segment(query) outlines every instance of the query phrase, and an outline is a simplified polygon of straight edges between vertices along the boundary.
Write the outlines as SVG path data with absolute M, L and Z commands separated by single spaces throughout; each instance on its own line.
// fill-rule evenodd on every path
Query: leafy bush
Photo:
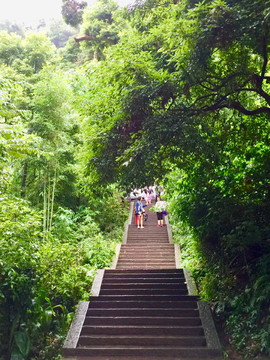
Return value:
M 110 266 L 114 251 L 115 241 L 108 236 L 104 236 L 99 227 L 93 220 L 93 211 L 89 209 L 83 209 L 77 214 L 70 210 L 61 208 L 55 218 L 53 234 L 44 236 L 41 230 L 41 214 L 32 209 L 29 202 L 8 196 L 1 199 L 0 206 L 0 254 L 0 336 L 2 340 L 0 346 L 0 358 L 7 359 L 11 358 L 25 360 L 32 356 L 36 359 L 52 359 L 57 356 L 73 315 L 74 308 L 78 301 L 88 299 L 96 269 Z M 117 231 L 120 221 L 112 227 L 113 231 Z M 127 214 L 126 208 L 122 213 Z
M 201 298 L 211 302 L 219 318 L 223 320 L 230 332 L 233 345 L 243 354 L 252 358 L 261 353 L 270 354 L 270 340 L 269 336 L 270 322 L 270 289 L 269 284 L 270 252 L 269 241 L 270 235 L 268 221 L 270 210 L 259 183 L 251 198 L 246 194 L 252 190 L 240 181 L 235 186 L 235 179 L 231 175 L 230 186 L 223 181 L 219 184 L 213 173 L 210 181 L 210 168 L 204 168 L 201 163 L 196 169 L 196 165 L 189 174 L 179 171 L 172 172 L 167 178 L 167 198 L 170 208 L 170 218 L 175 240 L 180 243 L 184 266 L 188 266 L 192 271 L 200 292 Z M 254 181 L 253 187 L 257 186 Z

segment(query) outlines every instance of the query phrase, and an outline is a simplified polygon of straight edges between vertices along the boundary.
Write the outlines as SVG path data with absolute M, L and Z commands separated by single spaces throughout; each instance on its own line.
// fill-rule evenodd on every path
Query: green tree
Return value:
M 41 33 L 42 34 L 31 34 L 27 35 L 24 44 L 24 57 L 26 64 L 28 64 L 34 69 L 34 73 L 38 73 L 42 68 L 46 64 L 54 57 L 55 52 L 55 48 L 51 45 L 50 41 L 45 34 Z
M 118 33 L 120 28 L 118 23 L 114 20 L 113 16 L 114 12 L 118 9 L 117 3 L 113 0 L 102 0 L 94 4 L 92 8 L 88 11 L 84 13 L 83 18 L 83 22 L 82 31 L 83 35 L 75 37 L 76 42 L 84 41 L 83 47 L 89 48 L 94 50 L 94 60 L 100 60 L 104 58 L 103 49 L 109 46 L 114 45 L 119 41 Z
M 77 30 L 66 24 L 60 19 L 53 19 L 49 24 L 46 29 L 46 33 L 48 37 L 49 37 L 51 41 L 56 47 L 57 48 L 63 48 L 67 43 L 70 37 L 73 36 L 78 33 L 78 30 Z
M 0 62 L 9 66 L 10 66 L 15 59 L 19 58 L 22 52 L 22 38 L 19 36 L 15 34 L 11 34 L 9 35 L 7 31 L 2 31 L 0 34 L 0 41 L 1 45 L 0 50 Z
M 83 1 L 79 2 L 75 0 L 63 0 L 62 11 L 62 15 L 65 22 L 69 25 L 76 27 L 82 22 L 82 17 L 84 9 L 87 5 L 87 2 Z

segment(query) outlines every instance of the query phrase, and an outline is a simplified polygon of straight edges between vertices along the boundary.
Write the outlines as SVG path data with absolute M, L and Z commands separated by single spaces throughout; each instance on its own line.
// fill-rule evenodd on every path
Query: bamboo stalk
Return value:
M 45 238 L 46 228 L 46 215 L 47 211 L 46 206 L 47 202 L 46 201 L 46 177 L 44 180 L 44 189 L 43 193 L 44 201 L 44 205 L 43 212 L 44 210 L 43 217 L 43 230 L 44 236 Z
M 54 179 L 53 184 L 52 196 L 51 209 L 50 224 L 50 226 L 49 231 L 51 232 L 52 223 L 53 211 L 54 198 L 56 183 L 56 165 L 55 167 Z
M 46 217 L 47 227 L 47 232 L 49 232 L 49 227 L 50 211 L 50 180 L 51 182 L 50 178 L 50 174 L 49 176 L 48 183 L 48 191 L 47 204 L 48 202 L 47 211 Z

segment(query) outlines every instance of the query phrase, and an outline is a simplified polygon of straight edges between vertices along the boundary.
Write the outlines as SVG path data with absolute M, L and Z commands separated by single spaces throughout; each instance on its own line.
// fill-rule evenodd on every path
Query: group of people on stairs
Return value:
M 135 222 L 137 226 L 138 230 L 144 228 L 143 224 L 145 211 L 144 208 L 145 207 L 149 204 L 151 204 L 152 198 L 151 192 L 147 193 L 147 191 L 145 196 L 146 204 L 142 204 L 143 198 L 144 197 L 140 197 L 140 199 L 136 202 L 135 211 Z M 157 214 L 157 226 L 161 226 L 162 228 L 164 220 L 163 219 L 165 215 L 167 215 L 166 207 L 166 203 L 165 201 L 161 201 L 161 199 L 158 192 L 158 196 L 156 198 L 156 204 L 149 210 L 156 212 Z M 151 197 L 148 196 L 151 195 Z

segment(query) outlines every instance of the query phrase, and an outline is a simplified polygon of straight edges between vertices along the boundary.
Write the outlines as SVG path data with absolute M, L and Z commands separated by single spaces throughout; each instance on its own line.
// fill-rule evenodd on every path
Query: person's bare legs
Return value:
M 141 228 L 143 228 L 143 215 L 141 215 L 141 220 L 140 218 L 141 222 Z
M 138 216 L 138 220 L 137 225 L 138 223 L 138 228 L 143 228 L 143 215 L 139 215 L 141 216 Z

